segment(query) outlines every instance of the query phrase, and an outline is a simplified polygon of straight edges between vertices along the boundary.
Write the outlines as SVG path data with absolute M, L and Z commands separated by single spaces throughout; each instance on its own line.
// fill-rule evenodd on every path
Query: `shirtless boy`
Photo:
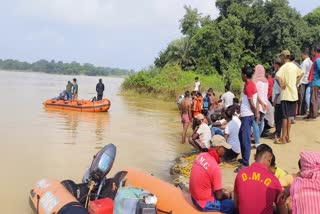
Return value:
M 184 144 L 186 140 L 186 135 L 189 125 L 192 121 L 191 104 L 190 99 L 190 95 L 189 91 L 186 91 L 185 94 L 184 98 L 181 103 L 181 121 L 183 125 L 182 140 L 182 144 Z

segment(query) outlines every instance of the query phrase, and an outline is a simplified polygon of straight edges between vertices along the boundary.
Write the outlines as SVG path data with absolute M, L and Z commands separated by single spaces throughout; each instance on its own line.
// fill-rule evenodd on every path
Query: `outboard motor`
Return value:
M 89 200 L 91 199 L 94 194 L 95 198 L 93 199 L 98 199 L 102 189 L 104 186 L 106 182 L 106 175 L 108 174 L 112 167 L 115 159 L 116 153 L 116 149 L 115 145 L 111 144 L 109 144 L 105 146 L 94 156 L 94 158 L 90 167 L 85 174 L 83 178 L 83 182 L 88 184 L 88 191 L 85 203 L 85 207 L 88 207 Z
M 92 181 L 96 183 L 99 183 L 104 179 L 111 169 L 113 165 L 114 159 L 115 161 L 116 152 L 116 148 L 114 144 L 109 144 L 105 146 L 94 156 L 94 158 L 90 167 L 85 174 L 83 178 L 83 183 L 87 183 Z
M 116 146 L 112 144 L 108 144 L 101 149 L 94 157 L 91 165 L 84 176 L 82 183 L 78 184 L 71 180 L 65 180 L 61 182 L 51 179 L 44 179 L 37 183 L 37 186 L 30 191 L 30 197 L 29 195 L 30 204 L 35 214 L 55 213 L 60 214 L 88 214 L 87 210 L 89 201 L 94 201 L 103 198 L 109 198 L 113 200 L 116 194 L 121 182 L 128 172 L 124 171 L 119 171 L 114 177 L 106 179 L 106 176 L 112 168 L 116 154 Z

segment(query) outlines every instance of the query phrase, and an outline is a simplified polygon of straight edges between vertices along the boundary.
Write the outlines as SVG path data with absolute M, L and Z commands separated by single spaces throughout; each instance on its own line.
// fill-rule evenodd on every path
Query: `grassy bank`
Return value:
M 192 72 L 182 71 L 179 66 L 172 65 L 168 65 L 161 69 L 153 67 L 141 71 L 137 73 L 132 73 L 128 76 L 126 78 L 122 85 L 122 93 L 127 94 L 137 94 L 145 96 L 161 97 L 165 100 L 172 101 L 178 96 L 182 94 L 187 90 L 192 91 L 194 87 L 194 79 L 197 75 L 199 77 L 201 84 L 201 91 L 205 91 L 209 88 L 213 88 L 215 92 L 219 95 L 224 91 L 225 82 L 220 75 L 202 75 Z M 234 90 L 237 95 L 240 90 L 241 86 L 241 81 L 235 79 L 232 85 L 233 92 Z

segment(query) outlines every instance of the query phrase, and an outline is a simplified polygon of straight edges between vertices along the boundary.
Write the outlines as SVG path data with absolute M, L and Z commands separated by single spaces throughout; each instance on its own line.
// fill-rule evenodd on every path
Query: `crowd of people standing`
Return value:
M 186 142 L 188 126 L 192 125 L 193 133 L 188 139 L 191 145 L 201 152 L 193 164 L 190 179 L 190 190 L 193 202 L 200 211 L 219 211 L 227 213 L 273 213 L 275 204 L 279 213 L 289 213 L 286 200 L 289 195 L 296 197 L 291 201 L 289 208 L 294 213 L 302 213 L 301 209 L 312 210 L 316 213 L 320 212 L 320 207 L 318 203 L 310 203 L 310 200 L 320 201 L 320 185 L 319 181 L 320 171 L 319 152 L 302 152 L 300 161 L 305 163 L 299 167 L 301 174 L 284 190 L 276 173 L 275 156 L 270 146 L 260 143 L 260 137 L 271 126 L 275 126 L 274 143 L 279 144 L 286 144 L 291 142 L 291 124 L 295 122 L 296 115 L 302 115 L 304 120 L 314 120 L 318 117 L 320 77 L 320 45 L 315 45 L 309 53 L 308 49 L 302 51 L 302 61 L 301 65 L 295 62 L 295 55 L 288 50 L 283 50 L 273 63 L 272 70 L 266 71 L 262 65 L 257 65 L 253 68 L 249 66 L 242 67 L 241 75 L 244 85 L 240 103 L 230 90 L 230 85 L 225 85 L 225 93 L 217 99 L 211 87 L 204 95 L 199 91 L 201 87 L 200 80 L 196 77 L 194 90 L 190 94 L 187 90 L 181 103 L 181 120 L 183 124 L 182 143 Z M 235 161 L 240 154 L 243 159 L 239 159 L 241 165 L 234 170 L 237 174 L 234 187 L 234 197 L 221 186 L 221 173 L 218 164 L 223 161 Z M 255 163 L 249 165 L 252 147 L 256 148 Z M 199 175 L 203 180 L 199 183 Z

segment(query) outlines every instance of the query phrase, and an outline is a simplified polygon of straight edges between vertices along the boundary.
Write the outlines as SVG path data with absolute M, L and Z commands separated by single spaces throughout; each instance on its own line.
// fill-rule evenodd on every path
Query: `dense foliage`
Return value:
M 92 64 L 86 63 L 82 65 L 76 62 L 67 63 L 63 63 L 62 61 L 55 62 L 54 60 L 49 61 L 45 60 L 40 60 L 36 62 L 32 63 L 25 62 L 21 62 L 17 60 L 4 60 L 0 59 L 0 69 L 3 70 L 31 71 L 38 72 L 42 72 L 56 74 L 82 75 L 95 76 L 110 76 L 108 75 L 119 76 L 126 75 L 130 72 L 128 70 L 115 68 L 100 67 L 96 67 Z
M 174 41 L 163 51 L 159 55 L 155 60 L 155 65 L 160 68 L 169 63 L 175 63 L 181 66 L 184 71 L 192 70 L 198 73 L 207 74 L 221 74 L 225 80 L 232 80 L 239 76 L 239 68 L 246 64 L 253 65 L 259 63 L 269 66 L 271 61 L 284 49 L 288 49 L 295 53 L 298 59 L 303 48 L 309 48 L 314 44 L 320 42 L 320 8 L 316 9 L 312 12 L 303 17 L 293 8 L 290 7 L 287 0 L 272 0 L 268 1 L 258 0 L 217 0 L 216 5 L 220 12 L 220 16 L 213 20 L 209 16 L 202 17 L 198 10 L 190 7 L 185 7 L 186 13 L 180 21 L 180 26 L 183 37 Z
M 299 61 L 301 50 L 305 48 L 311 48 L 312 44 L 320 43 L 320 7 L 315 9 L 314 11 L 302 17 L 294 8 L 290 7 L 287 0 L 215 0 L 216 6 L 220 10 L 220 14 L 215 20 L 208 16 L 202 16 L 197 9 L 185 6 L 186 13 L 180 21 L 180 28 L 183 36 L 171 42 L 165 50 L 161 51 L 154 63 L 161 74 L 161 70 L 167 66 L 174 64 L 187 73 L 191 71 L 198 74 L 215 76 L 225 82 L 230 82 L 236 92 L 240 91 L 241 86 L 240 73 L 241 67 L 248 65 L 262 64 L 266 67 L 270 67 L 272 62 L 283 49 L 288 49 L 296 54 L 296 57 Z M 146 76 L 150 71 L 152 73 L 155 68 L 142 71 Z M 145 87 L 142 82 L 131 87 Z M 215 88 L 214 81 L 209 86 Z M 153 81 L 151 80 L 141 79 L 141 81 Z M 149 78 L 154 78 L 150 73 Z M 220 87 L 220 92 L 224 89 Z
M 122 89 L 127 92 L 133 91 L 140 94 L 144 94 L 171 99 L 175 98 L 183 92 L 190 89 L 194 87 L 194 79 L 197 75 L 200 79 L 201 83 L 201 87 L 208 88 L 214 86 L 214 90 L 219 90 L 224 87 L 224 82 L 220 76 L 208 76 L 196 74 L 195 72 L 185 72 L 177 65 L 167 65 L 162 68 L 151 67 L 151 68 L 141 71 L 137 73 L 132 73 L 127 77 L 122 85 Z

